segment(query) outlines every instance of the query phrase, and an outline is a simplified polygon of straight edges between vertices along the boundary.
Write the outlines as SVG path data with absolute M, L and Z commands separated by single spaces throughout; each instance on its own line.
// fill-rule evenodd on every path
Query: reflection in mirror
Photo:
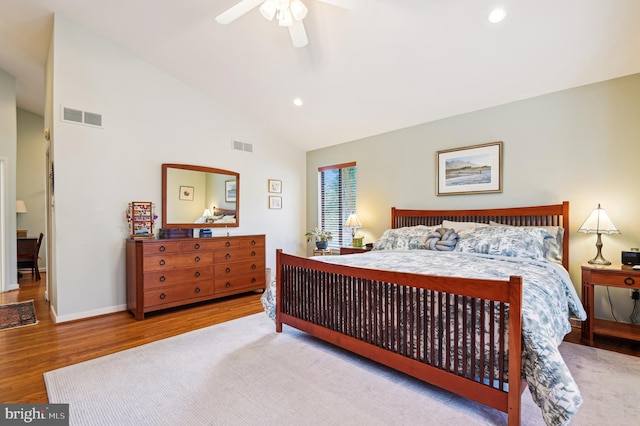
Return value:
M 162 164 L 162 186 L 163 196 L 162 213 L 162 228 L 190 228 L 235 227 L 239 226 L 239 173 L 207 167 L 177 164 Z

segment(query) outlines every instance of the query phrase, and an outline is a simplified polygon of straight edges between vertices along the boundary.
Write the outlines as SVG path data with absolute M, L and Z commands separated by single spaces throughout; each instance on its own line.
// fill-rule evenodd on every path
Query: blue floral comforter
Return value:
M 514 275 L 523 277 L 523 356 L 522 374 L 528 385 L 534 401 L 541 407 L 544 420 L 549 425 L 562 425 L 567 423 L 582 403 L 580 392 L 558 349 L 565 335 L 571 331 L 569 316 L 574 316 L 582 320 L 587 318 L 568 273 L 561 265 L 551 262 L 511 257 L 423 250 L 389 251 L 385 250 L 345 256 L 317 256 L 315 260 L 358 267 L 447 276 L 504 280 Z M 270 316 L 275 317 L 274 285 L 262 296 L 265 309 Z

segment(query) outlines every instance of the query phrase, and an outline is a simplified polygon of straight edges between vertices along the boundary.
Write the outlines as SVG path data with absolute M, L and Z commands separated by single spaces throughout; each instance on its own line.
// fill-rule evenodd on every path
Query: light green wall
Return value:
M 317 167 L 353 161 L 357 161 L 358 187 L 357 213 L 364 227 L 358 231 L 365 235 L 365 243 L 375 241 L 390 224 L 390 207 L 435 209 L 460 208 L 484 208 L 551 204 L 570 200 L 570 271 L 575 287 L 580 287 L 580 264 L 595 256 L 595 235 L 575 232 L 591 211 L 600 202 L 623 235 L 603 236 L 603 256 L 613 262 L 620 262 L 621 251 L 640 246 L 640 225 L 638 221 L 640 198 L 634 195 L 633 181 L 637 179 L 640 148 L 640 74 L 549 94 L 424 124 L 307 153 L 307 228 L 315 227 L 317 220 Z M 494 194 L 435 196 L 435 151 L 484 143 L 503 140 L 503 192 Z M 623 319 L 629 316 L 631 305 L 627 290 L 616 298 L 616 308 Z M 607 317 L 608 302 L 601 296 L 596 303 L 596 314 Z
M 16 254 L 16 183 L 16 154 L 17 136 L 16 113 L 16 86 L 15 77 L 0 68 L 0 244 L 3 244 L 0 248 L 0 291 L 18 289 Z
M 28 212 L 17 216 L 17 228 L 28 230 L 28 236 L 36 237 L 42 232 L 46 238 L 45 225 L 45 203 L 46 169 L 46 146 L 44 138 L 44 117 L 21 109 L 17 109 L 17 155 L 16 198 L 25 201 Z M 45 252 L 47 239 L 43 239 L 40 253 L 39 268 L 46 269 L 46 259 Z

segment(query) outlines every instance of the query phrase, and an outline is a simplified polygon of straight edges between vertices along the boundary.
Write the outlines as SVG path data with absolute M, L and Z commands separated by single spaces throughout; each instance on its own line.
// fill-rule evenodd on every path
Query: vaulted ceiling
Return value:
M 353 140 L 538 95 L 640 72 L 640 0 L 355 0 L 356 7 L 349 11 L 317 0 L 302 0 L 309 10 L 304 22 L 309 42 L 305 48 L 293 48 L 287 29 L 264 19 L 257 7 L 227 26 L 217 23 L 214 18 L 240 0 L 0 0 L 0 68 L 17 77 L 17 106 L 42 115 L 44 108 L 44 69 L 54 13 L 58 13 L 136 53 L 140 57 L 209 96 L 250 117 L 283 140 L 309 150 Z M 508 12 L 503 22 L 491 25 L 486 16 L 498 5 Z M 297 96 L 305 103 L 300 108 L 292 103 Z

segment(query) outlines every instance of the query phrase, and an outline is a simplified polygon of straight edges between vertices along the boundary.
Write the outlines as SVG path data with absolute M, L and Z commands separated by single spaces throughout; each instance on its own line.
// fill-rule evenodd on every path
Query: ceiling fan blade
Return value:
M 218 23 L 223 24 L 228 24 L 232 22 L 259 5 L 266 0 L 243 0 L 238 3 L 221 14 L 216 17 L 215 19 Z
M 318 0 L 318 1 L 338 7 L 350 10 L 358 8 L 362 6 L 366 3 L 366 0 Z
M 308 40 L 306 32 L 302 20 L 298 21 L 299 20 L 294 20 L 293 25 L 288 27 L 289 31 L 292 41 L 294 47 L 303 47 L 308 44 Z

